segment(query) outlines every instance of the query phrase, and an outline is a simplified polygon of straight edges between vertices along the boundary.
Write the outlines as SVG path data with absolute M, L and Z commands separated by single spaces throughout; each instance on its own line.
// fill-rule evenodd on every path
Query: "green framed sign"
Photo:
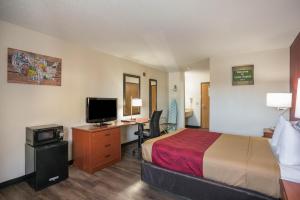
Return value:
M 254 65 L 246 65 L 242 66 L 236 66 L 232 67 L 232 85 L 254 85 Z

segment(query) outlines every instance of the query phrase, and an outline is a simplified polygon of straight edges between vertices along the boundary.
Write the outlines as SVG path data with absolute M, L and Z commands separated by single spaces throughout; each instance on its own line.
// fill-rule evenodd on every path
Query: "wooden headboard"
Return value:
M 293 95 L 292 102 L 292 106 L 290 114 L 290 120 L 294 120 L 296 119 L 294 115 L 295 111 L 295 106 L 297 90 L 297 86 L 298 78 L 300 78 L 300 32 L 292 44 L 290 48 L 290 91 L 291 91 Z

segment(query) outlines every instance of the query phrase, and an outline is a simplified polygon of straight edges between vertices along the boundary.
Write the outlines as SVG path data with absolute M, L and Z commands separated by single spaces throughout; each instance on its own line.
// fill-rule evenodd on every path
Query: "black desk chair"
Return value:
M 162 112 L 162 110 L 160 111 L 154 111 L 151 117 L 150 122 L 149 129 L 144 129 L 144 123 L 138 123 L 138 132 L 137 130 L 134 134 L 138 136 L 138 151 L 140 154 L 141 145 L 144 141 L 145 140 L 156 137 L 160 136 L 160 123 L 159 123 Z M 135 150 L 133 150 L 133 154 L 135 154 Z

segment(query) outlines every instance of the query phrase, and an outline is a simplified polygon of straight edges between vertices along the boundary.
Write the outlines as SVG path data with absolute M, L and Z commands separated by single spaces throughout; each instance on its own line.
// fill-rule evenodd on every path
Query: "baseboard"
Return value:
M 0 183 L 0 189 L 11 185 L 20 183 L 26 180 L 26 175 L 19 177 Z
M 189 128 L 201 128 L 201 126 L 197 126 L 187 125 L 184 127 Z
M 6 187 L 10 186 L 11 185 L 20 183 L 24 181 L 26 181 L 27 177 L 26 175 L 19 177 L 6 181 L 5 181 L 1 183 L 0 184 L 0 189 Z M 68 163 L 69 166 L 73 164 L 73 160 L 69 160 Z

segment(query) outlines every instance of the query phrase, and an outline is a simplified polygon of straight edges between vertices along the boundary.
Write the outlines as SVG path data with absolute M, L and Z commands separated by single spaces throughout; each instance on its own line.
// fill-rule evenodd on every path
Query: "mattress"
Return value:
M 203 177 L 214 181 L 242 188 L 253 190 L 267 195 L 272 197 L 279 198 L 280 194 L 279 184 L 280 172 L 279 166 L 276 159 L 273 154 L 267 139 L 258 137 L 238 136 L 236 135 L 222 134 L 205 152 L 202 165 L 203 171 Z M 153 144 L 156 142 L 175 135 L 183 131 L 182 129 L 175 132 L 168 134 L 146 141 L 142 146 L 142 154 L 145 161 L 153 163 Z M 180 150 L 176 152 L 180 154 Z

